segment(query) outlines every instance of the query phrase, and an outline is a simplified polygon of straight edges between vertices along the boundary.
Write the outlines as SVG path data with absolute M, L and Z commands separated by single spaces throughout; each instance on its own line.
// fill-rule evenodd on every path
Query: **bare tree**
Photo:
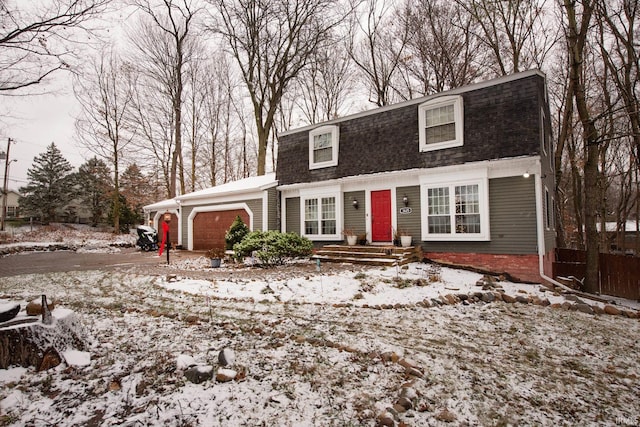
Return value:
M 145 59 L 141 65 L 147 75 L 158 82 L 171 105 L 173 124 L 173 150 L 171 154 L 171 160 L 169 182 L 169 197 L 173 197 L 177 194 L 176 183 L 179 178 L 181 194 L 185 192 L 184 165 L 182 147 L 182 116 L 184 84 L 187 65 L 191 58 L 194 37 L 193 30 L 194 20 L 199 10 L 195 5 L 196 1 L 188 0 L 163 0 L 156 2 L 149 0 L 136 0 L 135 3 L 148 17 L 134 37 L 134 43 Z
M 493 53 L 492 60 L 489 64 L 497 75 L 506 75 L 535 67 L 540 68 L 548 54 L 558 39 L 557 33 L 545 20 L 546 0 L 514 0 L 506 1 L 484 0 L 455 0 L 478 23 L 479 31 L 474 35 Z
M 164 189 L 164 197 L 170 197 L 171 191 L 171 161 L 174 150 L 174 121 L 171 106 L 166 101 L 166 97 L 152 81 L 145 81 L 146 79 L 138 78 L 136 87 L 130 120 L 132 126 L 136 127 L 138 137 L 133 141 L 137 148 L 137 162 L 156 171 L 158 180 Z
M 207 0 L 216 6 L 220 16 L 212 24 L 212 29 L 223 36 L 238 64 L 252 103 L 258 141 L 257 174 L 261 175 L 265 174 L 268 139 L 281 98 L 293 79 L 307 66 L 311 56 L 326 38 L 331 30 L 341 20 L 334 18 L 336 0 L 301 0 L 294 2 L 283 0 L 264 1 L 260 0 Z
M 397 96 L 406 100 L 410 95 L 399 90 L 395 80 L 400 70 L 400 65 L 405 53 L 405 48 L 408 38 L 408 27 L 394 18 L 392 4 L 384 0 L 380 2 L 374 0 L 363 3 L 365 8 L 364 13 L 355 8 L 352 16 L 351 29 L 348 39 L 348 51 L 350 56 L 363 75 L 371 93 L 369 101 L 378 106 L 383 106 L 394 102 Z
M 333 42 L 315 52 L 312 57 L 311 66 L 305 69 L 296 81 L 295 90 L 291 92 L 292 101 L 302 113 L 306 120 L 310 123 L 316 123 L 333 119 L 339 116 L 343 110 L 355 80 L 352 76 L 352 70 L 350 58 L 343 45 L 337 42 Z M 289 126 L 279 128 L 285 130 Z
M 439 0 L 406 1 L 405 12 L 400 15 L 411 36 L 407 39 L 406 52 L 400 65 L 405 71 L 408 86 L 416 86 L 416 91 L 421 95 L 435 93 L 469 84 L 482 77 L 487 67 L 487 55 L 485 46 L 474 36 L 479 26 L 470 14 L 454 2 Z
M 587 86 L 585 80 L 584 60 L 585 46 L 587 42 L 594 10 L 594 0 L 581 0 L 581 11 L 577 6 L 577 2 L 572 0 L 564 0 L 564 7 L 566 14 L 565 30 L 569 54 L 569 76 L 573 89 L 573 97 L 582 127 L 582 137 L 585 151 L 584 172 L 584 208 L 586 252 L 586 263 L 585 290 L 591 293 L 596 293 L 598 289 L 599 255 L 600 244 L 597 227 L 597 221 L 600 203 L 600 189 L 598 165 L 600 136 L 588 106 L 586 94 Z
M 70 68 L 74 58 L 74 50 L 71 45 L 73 39 L 70 35 L 72 29 L 85 29 L 84 23 L 98 16 L 103 12 L 109 0 L 54 0 L 44 3 L 23 2 L 4 0 L 0 2 L 0 92 L 25 88 L 39 83 L 56 71 Z
M 618 248 L 624 240 L 625 223 L 635 206 L 636 231 L 640 231 L 640 210 L 637 200 L 639 190 L 637 180 L 634 186 L 634 177 L 640 164 L 640 58 L 637 45 L 637 23 L 640 16 L 640 6 L 638 2 L 622 1 L 613 1 L 606 4 L 597 2 L 595 11 L 599 34 L 598 44 L 604 65 L 604 72 L 608 77 L 603 84 L 603 90 L 608 89 L 607 84 L 617 93 L 617 103 L 609 102 L 609 132 L 608 139 L 615 144 L 614 156 L 616 161 L 611 163 L 616 189 L 606 198 L 617 200 L 616 212 L 617 220 Z M 635 249 L 640 252 L 640 244 Z
M 119 167 L 125 150 L 135 135 L 127 125 L 127 121 L 133 102 L 133 89 L 134 83 L 132 69 L 128 64 L 123 62 L 110 50 L 105 50 L 96 58 L 91 67 L 87 72 L 77 76 L 74 80 L 74 92 L 82 107 L 82 112 L 76 123 L 77 132 L 84 145 L 91 151 L 109 163 L 113 172 L 114 193 L 113 198 L 115 231 L 119 233 L 120 202 Z

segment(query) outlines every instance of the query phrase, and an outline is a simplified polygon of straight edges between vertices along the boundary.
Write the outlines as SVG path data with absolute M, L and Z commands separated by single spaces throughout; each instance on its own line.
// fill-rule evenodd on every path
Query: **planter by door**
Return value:
M 219 268 L 221 265 L 221 259 L 219 258 L 212 258 L 210 259 L 211 263 L 211 267 L 214 268 Z
M 353 246 L 357 244 L 357 236 L 355 235 L 346 235 L 347 243 L 349 246 Z
M 400 236 L 401 246 L 403 247 L 407 247 L 411 246 L 412 238 L 412 236 Z

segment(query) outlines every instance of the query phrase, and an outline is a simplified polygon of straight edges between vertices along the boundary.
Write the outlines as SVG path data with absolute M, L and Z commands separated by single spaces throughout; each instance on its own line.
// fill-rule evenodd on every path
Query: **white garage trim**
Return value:
M 167 210 L 157 211 L 155 214 L 153 220 L 153 227 L 157 230 L 158 234 L 158 239 L 161 241 L 163 237 L 162 234 L 160 225 L 163 215 L 168 212 L 176 215 L 177 219 L 177 224 L 173 225 L 178 227 L 178 240 L 177 244 L 180 245 L 182 244 L 182 235 L 181 216 L 178 209 L 165 209 Z
M 229 204 L 210 206 L 202 206 L 194 208 L 189 215 L 188 220 L 188 250 L 193 250 L 193 221 L 195 217 L 198 213 L 210 212 L 214 212 L 234 210 L 244 209 L 248 213 L 249 217 L 249 229 L 253 231 L 253 212 L 246 203 L 237 203 L 233 204 Z

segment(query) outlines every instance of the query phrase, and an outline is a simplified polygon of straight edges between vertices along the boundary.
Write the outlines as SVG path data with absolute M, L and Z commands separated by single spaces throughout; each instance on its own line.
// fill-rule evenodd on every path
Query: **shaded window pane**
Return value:
M 428 219 L 428 233 L 433 234 L 451 233 L 450 216 L 430 216 Z
M 326 134 L 315 135 L 314 138 L 313 161 L 316 163 L 328 161 L 332 161 L 332 142 L 331 133 L 324 133 Z
M 456 136 L 455 129 L 455 121 L 454 104 L 435 108 L 425 111 L 426 119 L 426 144 L 455 140 Z
M 481 233 L 480 223 L 479 194 L 479 189 L 478 185 L 455 186 L 456 219 L 455 217 L 456 225 L 455 232 L 460 234 L 471 233 Z

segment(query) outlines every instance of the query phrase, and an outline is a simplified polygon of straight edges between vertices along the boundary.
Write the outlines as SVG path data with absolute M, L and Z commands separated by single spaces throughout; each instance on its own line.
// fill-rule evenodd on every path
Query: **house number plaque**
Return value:
M 412 213 L 412 208 L 410 207 L 403 207 L 399 209 L 400 214 L 408 214 Z

